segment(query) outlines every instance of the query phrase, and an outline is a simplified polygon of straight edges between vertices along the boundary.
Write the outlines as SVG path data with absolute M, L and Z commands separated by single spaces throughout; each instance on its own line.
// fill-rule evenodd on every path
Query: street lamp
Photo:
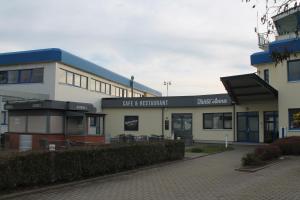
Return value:
M 164 85 L 166 85 L 167 89 L 167 97 L 168 95 L 168 89 L 171 84 L 171 81 L 164 81 Z
M 133 86 L 134 80 L 134 76 L 132 74 L 130 83 L 131 89 L 131 97 L 133 97 Z

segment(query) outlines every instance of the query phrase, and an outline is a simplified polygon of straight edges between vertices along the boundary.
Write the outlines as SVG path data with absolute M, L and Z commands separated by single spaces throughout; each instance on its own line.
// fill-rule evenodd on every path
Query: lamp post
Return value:
M 168 95 L 168 89 L 171 84 L 171 81 L 164 81 L 164 85 L 166 85 L 167 89 L 167 97 Z
M 134 76 L 132 74 L 130 83 L 131 89 L 131 97 L 133 97 L 133 86 L 134 80 Z

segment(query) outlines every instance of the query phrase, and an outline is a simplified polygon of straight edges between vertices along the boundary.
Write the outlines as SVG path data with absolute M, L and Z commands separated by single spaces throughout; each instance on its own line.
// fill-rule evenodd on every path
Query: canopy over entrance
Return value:
M 250 73 L 252 74 L 246 74 L 234 76 L 225 77 L 221 77 L 221 80 L 224 86 L 232 100 L 233 101 L 237 104 L 238 104 L 244 101 L 264 100 L 268 100 L 277 99 L 278 93 L 278 91 L 271 86 L 266 82 L 254 73 Z

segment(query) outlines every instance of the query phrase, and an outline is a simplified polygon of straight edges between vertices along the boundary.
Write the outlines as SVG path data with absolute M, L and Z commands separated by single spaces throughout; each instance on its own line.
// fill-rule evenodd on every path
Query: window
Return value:
M 115 94 L 115 88 L 116 90 L 115 86 L 111 85 L 111 96 L 115 96 L 116 92 Z
M 20 70 L 20 83 L 30 83 L 31 77 L 31 70 L 29 69 L 25 69 L 27 70 Z
M 87 89 L 88 87 L 87 83 L 88 81 L 87 82 L 88 78 L 84 76 L 81 76 L 81 88 Z
M 295 60 L 297 61 L 289 61 L 288 64 L 288 81 L 299 81 L 300 79 L 300 60 Z
M 7 82 L 7 71 L 0 71 L 0 84 L 6 84 Z
M 265 69 L 264 72 L 264 79 L 268 84 L 269 82 L 269 69 Z
M 96 126 L 96 117 L 89 117 L 90 121 L 90 126 L 92 127 Z
M 292 130 L 300 130 L 300 109 L 289 109 L 289 129 Z
M 232 113 L 204 113 L 203 116 L 203 128 L 206 129 L 232 129 Z
M 120 88 L 116 87 L 115 89 L 116 89 L 115 95 L 118 96 L 120 95 Z
M 94 91 L 95 91 L 95 87 L 96 81 L 93 79 L 91 79 L 91 90 Z
M 7 125 L 7 112 L 5 111 L 1 111 L 1 119 L 0 124 L 3 125 Z
M 0 71 L 0 84 L 10 84 L 29 83 L 42 83 L 43 81 L 43 76 L 44 72 L 43 68 L 37 68 L 33 69 L 15 70 L 4 71 Z
M 11 84 L 16 83 L 18 83 L 19 77 L 19 71 L 17 70 L 11 70 L 13 71 L 8 71 L 8 75 L 7 79 L 8 79 L 7 83 Z
M 43 82 L 43 78 L 44 70 L 43 68 L 38 68 L 36 69 L 32 69 L 32 73 L 31 82 L 34 83 L 41 83 Z
M 61 69 L 58 71 L 60 71 L 59 74 L 60 72 L 59 78 L 59 82 L 62 83 L 67 83 L 67 72 L 65 70 Z
M 67 72 L 67 84 L 73 85 L 73 73 L 69 72 Z
M 101 92 L 104 93 L 105 93 L 106 89 L 106 87 L 105 83 L 101 82 Z
M 100 83 L 99 81 L 98 81 L 96 81 L 96 91 L 99 92 L 100 92 L 100 86 L 101 88 Z
M 165 125 L 164 123 L 165 127 L 165 130 L 169 130 L 169 120 L 165 120 Z
M 76 74 L 74 74 L 74 86 L 81 87 L 81 79 L 80 75 Z
M 124 130 L 127 131 L 138 131 L 138 129 L 139 117 L 137 116 L 125 116 L 124 119 Z
M 109 95 L 110 95 L 110 86 L 112 85 L 108 84 L 104 84 L 106 85 L 105 93 Z

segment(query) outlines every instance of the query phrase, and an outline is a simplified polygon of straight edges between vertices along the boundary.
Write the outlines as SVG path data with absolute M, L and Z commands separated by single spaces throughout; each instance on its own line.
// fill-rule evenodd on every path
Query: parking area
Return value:
M 75 200 L 91 200 L 95 199 L 128 200 L 139 199 L 152 200 L 169 200 L 219 199 L 278 199 L 300 199 L 300 157 L 292 157 L 278 163 L 269 167 L 254 173 L 240 172 L 233 170 L 240 165 L 241 158 L 246 152 L 251 151 L 253 147 L 238 146 L 234 150 L 182 162 L 176 162 L 166 166 L 143 170 L 127 175 L 116 176 L 109 179 L 83 183 L 75 186 L 61 188 L 23 196 L 14 199 L 31 200 L 31 199 L 56 200 L 70 199 Z

